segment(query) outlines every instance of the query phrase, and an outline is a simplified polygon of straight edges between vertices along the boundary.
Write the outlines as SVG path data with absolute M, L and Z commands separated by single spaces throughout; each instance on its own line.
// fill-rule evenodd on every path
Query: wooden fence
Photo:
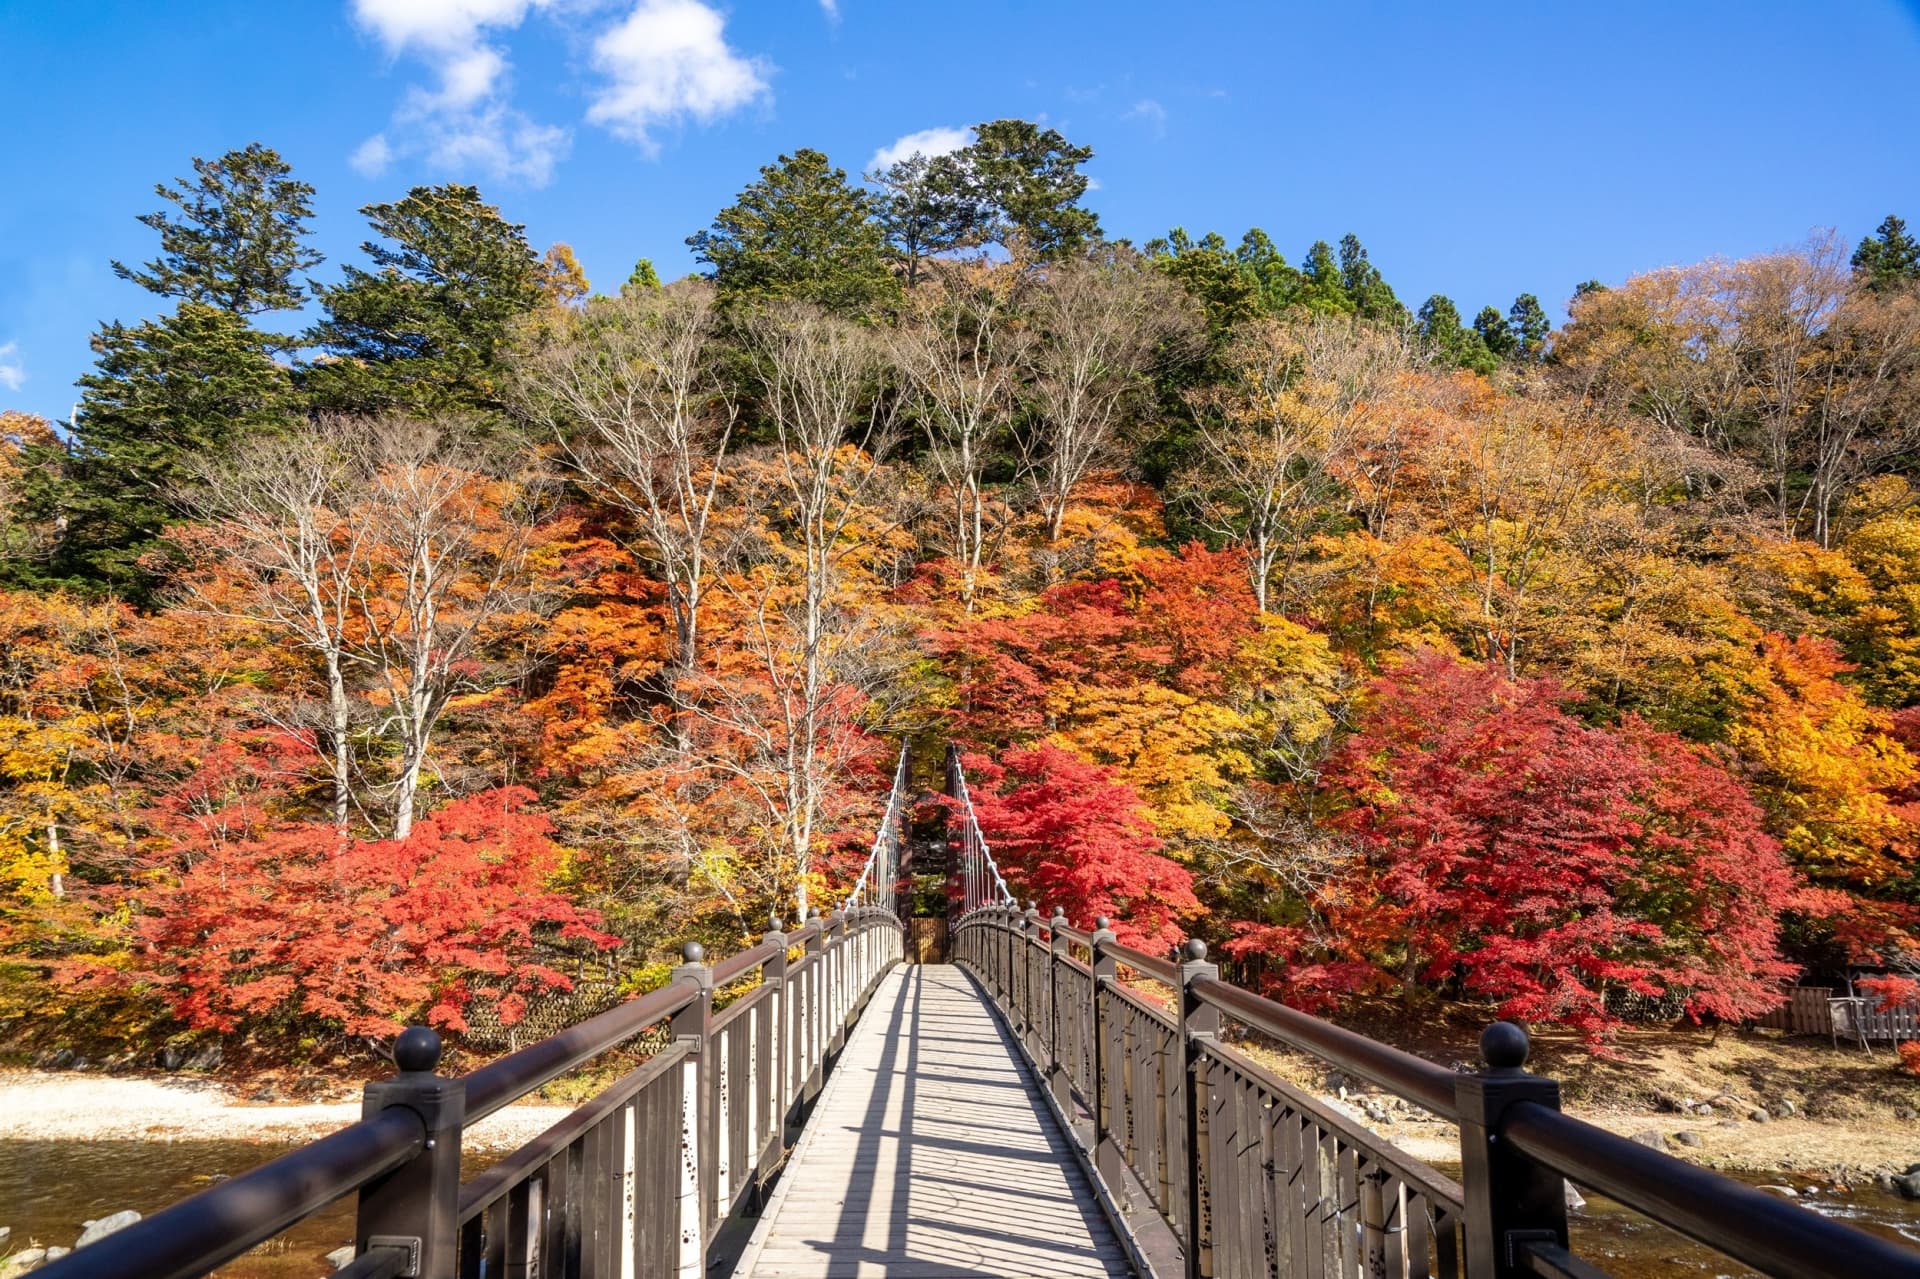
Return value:
M 1824 1036 L 1862 1045 L 1920 1039 L 1920 1005 L 1906 1004 L 1882 1010 L 1877 999 L 1867 996 L 1840 996 L 1830 987 L 1791 987 L 1788 1002 L 1755 1021 L 1756 1026 L 1782 1030 L 1794 1035 Z
M 1830 987 L 1794 987 L 1789 991 L 1790 1001 L 1755 1021 L 1756 1026 L 1782 1030 L 1795 1035 L 1829 1036 L 1834 1032 L 1830 1001 L 1834 993 Z

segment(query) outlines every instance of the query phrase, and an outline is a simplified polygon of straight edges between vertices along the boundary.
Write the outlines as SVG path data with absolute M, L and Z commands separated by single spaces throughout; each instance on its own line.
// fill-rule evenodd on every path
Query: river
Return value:
M 85 1220 L 129 1208 L 148 1214 L 207 1184 L 212 1176 L 237 1174 L 296 1145 L 212 1140 L 150 1141 L 0 1141 L 0 1225 L 12 1227 L 11 1248 L 33 1243 L 71 1245 Z M 1750 1273 L 1721 1257 L 1594 1195 L 1572 1220 L 1576 1251 L 1621 1279 L 1685 1279 Z M 353 1207 L 349 1199 L 304 1222 L 221 1272 L 236 1279 L 316 1279 L 329 1271 L 324 1256 L 350 1239 Z M 1920 1247 L 1920 1206 L 1868 1186 L 1843 1195 L 1826 1188 L 1814 1188 L 1795 1202 Z M 470 1152 L 465 1172 L 470 1177 L 498 1157 L 498 1152 Z M 1812 1185 L 1803 1179 L 1780 1175 L 1746 1178 L 1757 1184 L 1789 1184 L 1800 1190 Z

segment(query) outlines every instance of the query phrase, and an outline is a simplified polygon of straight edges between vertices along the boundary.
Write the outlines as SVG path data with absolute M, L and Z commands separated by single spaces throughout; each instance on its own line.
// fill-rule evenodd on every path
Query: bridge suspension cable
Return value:
M 908 771 L 909 743 L 903 743 L 894 775 L 891 793 L 870 854 L 844 904 L 847 909 L 858 907 L 877 907 L 890 911 L 896 910 L 904 829 L 909 798 Z
M 981 830 L 972 801 L 958 750 L 949 746 L 947 761 L 949 792 L 958 805 L 959 844 L 961 863 L 960 871 L 962 895 L 960 915 L 965 915 L 986 906 L 1009 906 L 1017 903 L 993 857 L 991 849 Z

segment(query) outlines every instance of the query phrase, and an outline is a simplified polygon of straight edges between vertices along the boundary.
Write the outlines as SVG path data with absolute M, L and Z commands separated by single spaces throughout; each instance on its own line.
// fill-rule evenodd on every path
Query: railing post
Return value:
M 1211 1067 L 1205 1052 L 1206 1046 L 1217 1041 L 1220 1024 L 1219 1010 L 1201 1000 L 1191 988 L 1196 979 L 1218 979 L 1218 965 L 1206 962 L 1207 947 L 1203 941 L 1194 938 L 1185 943 L 1177 970 L 1181 1005 L 1181 1036 L 1186 1084 L 1184 1095 L 1185 1168 L 1188 1215 L 1185 1234 L 1186 1272 L 1189 1279 L 1208 1279 L 1216 1273 L 1213 1256 L 1212 1175 L 1210 1153 Z
M 671 970 L 673 982 L 690 981 L 696 985 L 697 998 L 671 1016 L 669 1031 L 675 1041 L 689 1050 L 681 1066 L 682 1082 L 679 1275 L 684 1279 L 701 1279 L 705 1271 L 705 1254 L 709 1226 L 715 1215 L 709 1208 L 715 1201 L 713 1182 L 715 1134 L 709 1099 L 710 1077 L 716 1067 L 709 1050 L 713 981 L 711 968 L 705 963 L 703 946 L 691 941 L 682 947 L 682 964 Z
M 770 928 L 763 941 L 776 949 L 762 967 L 762 983 L 770 988 L 768 1030 L 758 1045 L 757 1083 L 759 1103 L 764 1107 L 770 1136 L 756 1156 L 756 1208 L 764 1203 L 776 1168 L 784 1162 L 787 1103 L 787 1056 L 791 1047 L 786 1041 L 788 947 L 778 914 L 769 919 Z
M 816 1061 L 823 1061 L 821 1033 L 824 1025 L 820 1007 L 820 997 L 824 989 L 823 970 L 826 961 L 825 940 L 826 925 L 815 908 L 807 922 L 819 924 L 805 942 L 802 978 L 803 1002 L 799 1015 L 804 1024 L 800 1032 L 799 1045 L 800 1101 L 809 1104 L 820 1091 L 821 1073 L 815 1069 Z
M 1093 977 L 1093 1067 L 1095 1146 L 1096 1170 L 1116 1197 L 1123 1192 L 1122 1163 L 1115 1136 L 1119 1121 L 1115 1086 L 1123 1065 L 1120 1045 L 1121 1025 L 1118 1018 L 1107 1016 L 1103 993 L 1117 985 L 1117 961 L 1109 949 L 1117 940 L 1106 916 L 1097 917 L 1090 942 Z
M 1069 1072 L 1065 1069 L 1060 1056 L 1065 1034 L 1060 1008 L 1060 992 L 1062 957 L 1066 951 L 1064 932 L 1068 925 L 1064 910 L 1057 905 L 1049 922 L 1049 931 L 1047 996 L 1048 1020 L 1046 1032 L 1046 1067 L 1052 1093 L 1063 1114 L 1070 1114 L 1071 1085 Z
M 1034 1051 L 1034 1040 L 1040 1021 L 1035 974 L 1035 945 L 1039 938 L 1042 920 L 1037 901 L 1030 899 L 1024 915 L 1024 925 L 1018 941 L 1020 961 L 1023 1034 L 1031 1055 L 1037 1058 L 1041 1055 Z
M 363 1119 L 373 1118 L 388 1108 L 403 1107 L 416 1112 L 425 1127 L 425 1145 L 413 1159 L 360 1189 L 355 1230 L 356 1255 L 381 1246 L 406 1250 L 409 1262 L 397 1273 L 410 1279 L 452 1279 L 456 1273 L 457 1215 L 465 1092 L 464 1081 L 435 1075 L 443 1047 L 439 1035 L 426 1026 L 405 1028 L 394 1041 L 393 1058 L 400 1071 L 394 1079 L 366 1084 L 363 1094 Z
M 827 996 L 823 1002 L 830 1024 L 827 1039 L 826 1054 L 837 1054 L 843 1046 L 849 982 L 848 971 L 848 940 L 845 912 L 837 910 L 827 917 L 824 931 L 830 934 L 827 944 L 827 964 L 826 968 Z
M 1016 959 L 1022 933 L 1019 908 L 1017 902 L 1008 902 L 1001 912 L 1005 942 L 1003 953 L 1004 981 L 1003 993 L 1009 1012 L 1009 1018 L 1015 1028 L 1016 1036 L 1020 1033 L 1019 1018 L 1019 1007 L 1016 985 Z
M 1560 1108 L 1559 1084 L 1554 1080 L 1530 1074 L 1522 1068 L 1531 1048 L 1525 1031 L 1510 1022 L 1495 1022 L 1481 1034 L 1480 1049 L 1485 1068 L 1480 1075 L 1461 1075 L 1455 1084 L 1461 1146 L 1467 1279 L 1515 1279 L 1528 1273 L 1523 1244 L 1540 1241 L 1566 1248 L 1568 1237 L 1564 1180 L 1560 1175 L 1525 1158 L 1501 1140 L 1499 1131 L 1506 1109 L 1523 1100 L 1555 1110 Z

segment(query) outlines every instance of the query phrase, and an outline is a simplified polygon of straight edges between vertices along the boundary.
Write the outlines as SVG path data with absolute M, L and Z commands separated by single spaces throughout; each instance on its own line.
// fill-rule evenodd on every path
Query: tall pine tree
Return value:
M 361 245 L 374 270 L 348 266 L 342 284 L 319 291 L 325 317 L 308 332 L 308 343 L 322 353 L 304 370 L 304 384 L 316 407 L 335 412 L 488 415 L 500 408 L 501 354 L 515 323 L 542 303 L 544 271 L 521 226 L 508 222 L 469 185 L 415 187 L 401 200 L 362 208 L 378 238 Z
M 176 178 L 172 187 L 157 183 L 155 193 L 176 207 L 140 216 L 139 221 L 160 233 L 160 256 L 137 270 L 117 261 L 111 263 L 116 274 L 161 295 L 214 307 L 241 316 L 300 307 L 308 296 L 294 276 L 324 261 L 305 241 L 314 187 L 291 178 L 291 167 L 273 150 L 256 142 L 212 160 L 193 158 L 194 182 Z
M 1881 289 L 1894 287 L 1920 278 L 1920 244 L 1908 233 L 1903 218 L 1890 214 L 1881 223 L 1874 234 L 1863 239 L 1850 260 L 1855 271 L 1871 288 Z
M 287 369 L 271 357 L 272 340 L 226 309 L 183 300 L 174 315 L 133 326 L 110 323 L 92 340 L 98 356 L 96 370 L 78 379 L 84 394 L 75 420 L 67 483 L 57 516 L 65 525 L 48 568 L 51 578 L 76 586 L 89 586 L 140 602 L 148 601 L 174 569 L 173 556 L 161 539 L 182 487 L 192 483 L 197 466 L 223 456 L 248 437 L 285 428 L 299 407 Z
M 872 315 L 894 299 L 898 287 L 886 265 L 884 240 L 869 194 L 850 185 L 846 174 L 818 150 L 802 149 L 760 169 L 760 178 L 742 191 L 734 204 L 718 212 L 711 226 L 686 240 L 698 259 L 708 264 L 720 295 L 733 300 L 784 298 L 808 301 L 845 315 Z
M 1021 119 L 1003 119 L 979 124 L 975 129 L 975 140 L 959 154 L 976 197 L 992 211 L 993 238 L 1007 248 L 1018 246 L 1040 259 L 1052 259 L 1075 253 L 1102 237 L 1097 215 L 1079 205 L 1091 183 L 1080 167 L 1093 158 L 1092 148 L 1072 145 L 1061 133 Z

